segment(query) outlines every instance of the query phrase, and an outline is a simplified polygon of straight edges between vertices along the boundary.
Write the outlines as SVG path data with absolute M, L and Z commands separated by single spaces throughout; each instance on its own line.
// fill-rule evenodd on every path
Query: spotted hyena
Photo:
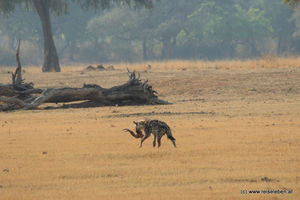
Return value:
M 170 139 L 171 140 L 175 148 L 176 146 L 175 139 L 172 135 L 171 129 L 170 128 L 165 122 L 157 120 L 140 120 L 142 121 L 137 121 L 132 122 L 136 125 L 136 134 L 132 131 L 128 129 L 123 129 L 126 131 L 130 132 L 132 136 L 133 136 L 136 138 L 142 138 L 141 140 L 140 147 L 142 147 L 142 143 L 151 135 L 151 132 L 154 136 L 153 145 L 154 148 L 156 145 L 156 141 L 157 139 L 158 147 L 160 147 L 161 143 L 161 139 L 164 134 L 166 134 L 169 140 Z M 144 131 L 145 137 L 142 133 L 142 129 Z

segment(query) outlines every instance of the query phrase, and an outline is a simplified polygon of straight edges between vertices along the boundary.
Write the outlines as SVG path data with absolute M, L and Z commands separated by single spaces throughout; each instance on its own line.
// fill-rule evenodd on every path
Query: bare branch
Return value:
M 21 85 L 23 81 L 22 76 L 22 68 L 19 56 L 20 46 L 21 41 L 19 40 L 18 39 L 18 44 L 16 52 L 17 67 L 14 74 L 13 72 L 12 75 L 12 84 L 15 85 Z

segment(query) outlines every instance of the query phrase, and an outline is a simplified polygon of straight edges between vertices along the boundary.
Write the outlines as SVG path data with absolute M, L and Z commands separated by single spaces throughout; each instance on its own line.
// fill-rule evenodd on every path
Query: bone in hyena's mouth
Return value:
M 141 130 L 136 130 L 136 132 L 135 134 L 132 130 L 128 129 L 122 129 L 125 131 L 130 133 L 133 137 L 138 139 L 139 138 L 143 138 L 144 136 L 144 135 Z

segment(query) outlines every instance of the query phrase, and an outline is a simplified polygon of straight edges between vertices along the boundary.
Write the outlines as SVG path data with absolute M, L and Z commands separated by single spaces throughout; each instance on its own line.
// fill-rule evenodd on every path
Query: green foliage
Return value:
M 22 1 L 20 0 L 0 0 L 0 14 L 7 14 L 16 8 L 16 5 L 20 4 L 18 3 L 22 3 Z
M 239 4 L 231 5 L 226 7 L 220 6 L 214 2 L 208 1 L 200 5 L 200 7 L 194 12 L 188 16 L 189 21 L 188 22 L 188 34 L 191 39 L 200 40 L 208 40 L 221 41 L 228 40 L 244 40 L 250 37 L 260 37 L 267 36 L 274 31 L 273 30 L 269 20 L 264 17 L 264 12 L 256 8 L 251 8 L 248 10 L 244 10 Z
M 216 49 L 214 52 L 215 56 L 220 57 L 233 57 L 238 44 L 248 45 L 255 42 L 256 39 L 267 37 L 273 33 L 273 29 L 269 20 L 264 17 L 264 12 L 258 8 L 251 7 L 247 9 L 243 8 L 241 4 L 236 3 L 235 1 L 231 1 L 231 3 L 220 3 L 213 1 L 204 1 L 195 11 L 188 15 L 185 29 L 181 31 L 177 38 L 179 43 L 183 46 L 191 45 L 195 48 L 207 47 L 215 47 Z M 206 52 L 201 52 L 209 58 L 215 57 L 208 51 Z
M 300 0 L 282 0 L 283 2 L 289 5 L 294 7 L 298 5 L 300 2 Z
M 293 37 L 298 38 L 300 39 L 300 12 L 295 12 L 292 18 L 295 22 L 295 32 L 293 33 Z
M 9 35 L 12 40 L 16 40 L 17 39 L 22 38 L 22 40 L 26 40 L 37 44 L 41 42 L 41 36 L 40 38 L 41 31 L 39 19 L 37 15 L 34 14 L 36 13 L 30 12 L 23 12 L 21 8 L 16 8 L 16 11 L 10 14 L 9 17 L 5 18 L 0 18 L 0 29 L 3 34 L 8 35 Z

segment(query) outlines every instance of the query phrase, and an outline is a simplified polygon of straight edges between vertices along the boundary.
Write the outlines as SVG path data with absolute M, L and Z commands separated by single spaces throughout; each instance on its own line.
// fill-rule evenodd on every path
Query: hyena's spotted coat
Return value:
M 157 139 L 158 147 L 160 147 L 161 143 L 161 139 L 164 134 L 166 134 L 169 140 L 170 139 L 171 140 L 175 148 L 176 146 L 175 139 L 172 135 L 171 129 L 170 128 L 165 122 L 157 120 L 141 120 L 143 121 L 134 122 L 136 121 L 132 122 L 136 125 L 136 130 L 137 134 L 136 136 L 134 136 L 132 132 L 128 129 L 124 129 L 124 130 L 130 132 L 135 138 L 139 134 L 140 134 L 143 129 L 145 134 L 145 135 L 141 140 L 140 147 L 142 147 L 142 143 L 151 135 L 151 132 L 154 136 L 153 145 L 154 148 L 156 145 L 156 141 Z

